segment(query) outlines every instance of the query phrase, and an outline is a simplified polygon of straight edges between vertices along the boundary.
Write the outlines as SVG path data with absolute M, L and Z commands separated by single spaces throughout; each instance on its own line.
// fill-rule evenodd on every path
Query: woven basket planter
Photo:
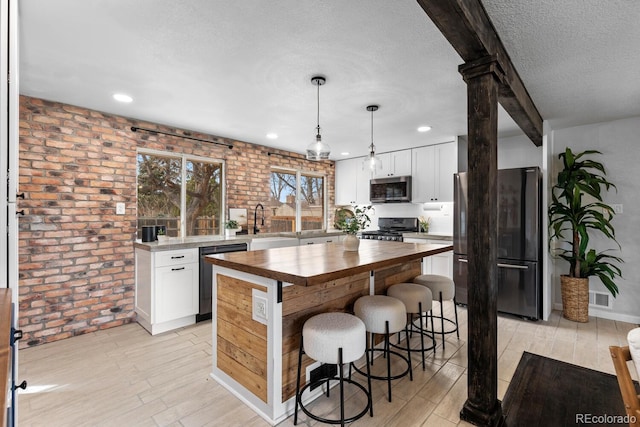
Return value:
M 563 309 L 563 317 L 572 321 L 584 323 L 588 322 L 589 296 L 589 278 L 577 278 L 561 275 L 561 289 Z

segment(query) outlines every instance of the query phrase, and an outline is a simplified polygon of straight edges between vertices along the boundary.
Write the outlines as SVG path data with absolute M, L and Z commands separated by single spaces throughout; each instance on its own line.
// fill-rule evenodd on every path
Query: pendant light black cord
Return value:
M 321 84 L 319 79 L 316 81 L 317 91 L 317 133 L 316 138 L 319 139 L 321 138 L 320 134 L 319 115 L 319 104 L 320 106 L 319 97 L 319 89 Z
M 132 126 L 131 131 L 135 132 L 139 131 L 143 131 L 151 133 L 158 134 L 186 139 L 209 143 L 218 145 L 222 145 L 228 147 L 229 149 L 233 149 L 233 145 L 231 144 L 215 141 L 209 140 L 193 137 L 186 135 L 182 135 L 174 133 L 166 132 L 150 129 Z
M 375 151 L 374 140 L 374 117 L 373 119 L 374 112 L 378 110 L 379 106 L 377 105 L 370 105 L 366 107 L 366 109 L 371 112 L 371 137 L 370 152 L 370 156 L 374 155 Z

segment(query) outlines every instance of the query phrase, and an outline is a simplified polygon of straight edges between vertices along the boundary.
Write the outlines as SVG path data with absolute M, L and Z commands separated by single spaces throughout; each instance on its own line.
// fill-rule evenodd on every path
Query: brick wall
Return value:
M 134 120 L 77 107 L 28 97 L 20 97 L 20 192 L 25 194 L 24 200 L 19 199 L 19 208 L 26 212 L 19 220 L 20 326 L 24 333 L 21 346 L 32 346 L 98 330 L 118 326 L 135 320 L 134 303 L 134 257 L 133 242 L 136 231 L 136 148 L 144 148 L 188 154 L 226 160 L 227 208 L 247 208 L 251 220 L 255 204 L 266 201 L 269 195 L 269 175 L 271 165 L 326 173 L 330 207 L 334 199 L 334 168 L 332 162 L 308 162 L 299 154 L 279 151 L 266 147 Z M 131 131 L 131 125 L 175 133 L 184 133 L 195 137 L 232 143 L 233 149 L 208 143 Z M 116 202 L 125 202 L 126 215 L 115 215 Z M 284 155 L 268 156 L 266 151 L 277 152 Z

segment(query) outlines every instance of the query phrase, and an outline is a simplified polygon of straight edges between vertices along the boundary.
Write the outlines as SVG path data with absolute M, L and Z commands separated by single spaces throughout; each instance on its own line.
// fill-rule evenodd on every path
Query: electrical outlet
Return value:
M 622 214 L 623 212 L 623 205 L 621 204 L 612 204 L 611 206 L 613 209 L 615 214 Z
M 117 202 L 116 205 L 116 214 L 119 215 L 124 215 L 125 213 L 125 203 L 121 202 Z
M 256 289 L 252 289 L 252 319 L 263 324 L 267 324 L 268 320 L 268 306 L 267 293 L 263 292 Z

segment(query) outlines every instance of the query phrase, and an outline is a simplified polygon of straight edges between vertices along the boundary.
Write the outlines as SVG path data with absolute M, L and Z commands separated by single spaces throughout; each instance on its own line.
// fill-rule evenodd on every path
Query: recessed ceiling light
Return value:
M 269 139 L 273 140 L 278 138 L 278 135 L 275 133 L 268 133 L 266 136 L 267 139 Z
M 426 132 L 431 130 L 431 127 L 429 126 L 421 126 L 417 128 L 418 132 Z
M 129 103 L 133 101 L 132 97 L 125 94 L 117 93 L 113 95 L 113 97 L 114 99 L 120 102 L 127 103 Z
M 346 156 L 350 154 L 349 152 L 342 152 L 340 153 L 342 156 Z

